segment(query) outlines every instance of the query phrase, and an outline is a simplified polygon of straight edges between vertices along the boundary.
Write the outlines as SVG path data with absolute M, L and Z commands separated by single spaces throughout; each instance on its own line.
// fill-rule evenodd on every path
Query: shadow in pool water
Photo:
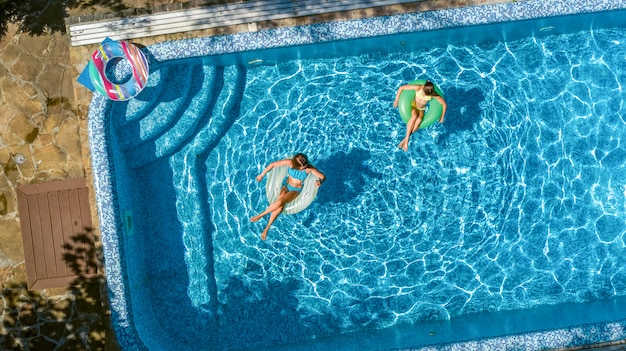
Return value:
M 208 171 L 207 166 L 207 161 L 212 151 L 235 122 L 240 115 L 240 105 L 245 89 L 246 75 L 246 71 L 243 67 L 239 66 L 237 68 L 238 73 L 235 84 L 235 88 L 223 110 L 224 119 L 219 128 L 214 133 L 209 141 L 196 151 L 196 155 L 193 166 L 191 169 L 193 179 L 196 179 L 198 189 L 203 189 L 200 193 L 200 197 L 199 201 L 201 208 L 201 213 L 206 214 L 199 219 L 203 222 L 201 227 L 206 229 L 205 242 L 206 242 L 205 251 L 205 256 L 208 262 L 206 269 L 206 276 L 211 278 L 209 289 L 210 297 L 210 304 L 209 309 L 215 313 L 216 309 L 217 294 L 214 270 L 214 261 L 213 234 L 216 228 L 211 221 L 208 192 L 203 190 L 209 188 L 206 175 Z M 204 122 L 208 123 L 209 115 Z
M 193 103 L 194 97 L 200 93 L 200 89 L 207 78 L 203 72 L 201 63 L 184 65 L 174 64 L 151 67 L 152 74 L 159 72 L 160 80 L 156 86 L 149 85 L 133 100 L 133 109 L 138 110 L 131 115 L 127 116 L 127 110 L 131 101 L 112 103 L 110 116 L 114 121 L 113 125 L 116 133 L 119 137 L 120 148 L 126 152 L 133 152 L 129 157 L 135 167 L 158 160 L 156 153 L 155 142 L 176 127 L 181 113 Z M 197 113 L 193 123 L 183 131 L 187 135 L 193 134 L 195 126 L 201 125 L 203 114 Z M 169 89 L 170 82 L 180 79 L 183 75 L 188 83 L 185 88 Z M 217 71 L 213 76 L 215 89 L 221 89 L 219 85 L 221 72 Z M 210 101 L 206 108 L 211 108 Z M 177 128 L 178 133 L 181 133 L 181 128 Z M 146 130 L 146 125 L 152 126 Z
M 182 344 L 192 345 L 199 340 L 215 340 L 216 325 L 217 293 L 213 269 L 213 239 L 214 227 L 210 220 L 210 210 L 205 192 L 199 190 L 202 218 L 196 219 L 201 222 L 203 245 L 198 245 L 193 249 L 203 249 L 201 255 L 207 259 L 203 274 L 207 277 L 208 302 L 199 307 L 191 305 L 187 290 L 190 285 L 185 258 L 186 243 L 181 235 L 183 229 L 177 216 L 177 194 L 172 185 L 173 173 L 170 162 L 172 157 L 194 138 L 211 119 L 220 117 L 211 113 L 224 84 L 223 67 L 216 67 L 213 88 L 209 92 L 201 109 L 195 110 L 193 123 L 189 123 L 184 135 L 158 156 L 154 138 L 169 132 L 173 125 L 169 123 L 156 133 L 154 137 L 129 147 L 123 143 L 139 139 L 141 118 L 128 122 L 116 116 L 128 113 L 128 103 L 118 103 L 108 112 L 113 123 L 125 124 L 120 128 L 112 128 L 117 143 L 115 152 L 111 150 L 111 159 L 115 160 L 116 175 L 125 186 L 122 187 L 125 199 L 120 199 L 123 208 L 132 208 L 134 223 L 134 235 L 128 238 L 129 246 L 142 248 L 132 260 L 138 267 L 129 263 L 128 269 L 138 273 L 128 274 L 133 278 L 127 283 L 135 288 L 140 296 L 136 298 L 143 309 L 148 301 L 150 306 L 161 306 L 150 311 L 137 309 L 136 316 L 151 316 L 151 318 L 140 318 L 149 330 L 161 331 L 152 336 L 153 342 L 167 344 L 177 339 Z M 245 88 L 246 73 L 240 68 L 234 91 L 225 109 L 224 121 L 220 122 L 211 140 L 197 154 L 190 171 L 200 189 L 206 189 L 206 161 L 211 151 L 219 142 L 239 116 L 239 104 Z M 170 92 L 186 101 L 182 94 L 191 92 L 187 90 Z M 187 325 L 194 320 L 192 328 L 181 334 L 181 326 Z M 168 75 L 177 73 L 177 67 L 168 67 Z M 184 103 L 182 108 L 189 109 L 189 103 Z M 196 80 L 203 81 L 205 76 L 201 75 Z M 146 106 L 150 112 L 153 106 Z
M 336 153 L 326 160 L 316 162 L 315 166 L 326 174 L 327 179 L 323 186 L 318 193 L 316 202 L 320 204 L 333 203 L 347 203 L 363 193 L 369 178 L 381 179 L 382 175 L 372 171 L 366 164 L 372 157 L 371 153 L 367 150 L 361 149 L 352 149 L 349 153 L 343 152 Z
M 457 88 L 450 88 L 445 91 L 445 96 L 448 107 L 444 124 L 448 134 L 452 134 L 472 130 L 474 125 L 479 119 L 482 112 L 480 107 L 485 98 L 484 93 L 477 88 L 473 88 L 469 90 L 465 90 Z
M 286 344 L 310 339 L 314 335 L 322 335 L 331 330 L 337 330 L 341 324 L 341 320 L 328 315 L 320 315 L 312 320 L 304 321 L 299 312 L 299 302 L 294 293 L 301 289 L 299 280 L 293 279 L 286 279 L 282 281 L 271 280 L 259 295 L 255 294 L 244 281 L 237 277 L 232 277 L 223 292 L 229 300 L 219 306 L 220 320 L 219 342 L 223 349 L 236 345 L 237 349 L 245 350 L 272 349 L 272 345 Z M 252 270 L 256 267 L 247 267 Z
M 185 242 L 180 234 L 183 229 L 177 217 L 176 194 L 173 185 L 164 185 L 164 180 L 172 178 L 172 171 L 167 159 L 161 159 L 138 170 L 131 170 L 135 177 L 130 184 L 131 188 L 128 195 L 133 196 L 134 233 L 127 238 L 127 255 L 132 253 L 133 257 L 128 257 L 128 285 L 134 287 L 136 293 L 132 295 L 140 307 L 132 314 L 138 327 L 150 330 L 149 342 L 165 345 L 174 340 L 182 344 L 191 344 L 196 340 L 210 340 L 215 318 L 214 312 L 208 313 L 192 305 L 188 297 L 189 277 L 185 260 Z M 181 328 L 191 320 L 195 321 L 194 328 L 187 329 L 185 333 L 180 333 Z M 214 299 L 214 282 L 208 281 L 208 289 Z M 203 306 L 206 310 L 210 310 L 211 306 Z M 212 266 L 207 268 L 210 273 Z M 155 306 L 151 310 L 148 306 Z

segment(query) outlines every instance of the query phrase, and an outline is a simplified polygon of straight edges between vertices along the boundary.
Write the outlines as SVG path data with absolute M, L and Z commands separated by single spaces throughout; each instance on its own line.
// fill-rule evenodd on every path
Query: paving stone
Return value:
M 49 298 L 49 303 L 56 303 L 63 300 L 73 303 L 75 299 L 75 295 L 73 293 L 73 288 L 64 288 L 58 287 L 60 288 L 51 288 L 45 289 L 45 295 L 53 297 L 55 298 Z
M 77 337 L 79 336 L 72 335 L 72 337 L 65 340 L 61 343 L 60 344 L 56 350 L 57 351 L 67 351 L 86 350 L 87 348 L 85 344 Z
M 11 119 L 8 125 L 9 129 L 19 138 L 24 142 L 31 143 L 37 135 L 39 131 L 37 127 L 31 124 L 30 116 L 28 116 L 22 113 L 18 113 Z
M 12 98 L 8 102 L 14 109 L 26 115 L 33 115 L 37 113 L 41 113 L 43 110 L 43 105 L 41 101 L 34 99 L 30 99 L 34 90 L 31 85 L 25 83 L 21 85 L 14 79 L 6 79 L 0 81 L 0 94 L 11 94 Z
M 84 290 L 80 293 L 81 298 L 76 300 L 76 307 L 78 311 L 82 314 L 96 314 L 101 313 L 102 309 L 100 298 L 100 289 L 98 284 L 91 283 L 93 284 L 86 284 L 80 289 Z
M 54 350 L 57 346 L 57 344 L 55 343 L 43 336 L 38 336 L 29 341 L 27 344 L 29 350 Z M 80 348 L 76 348 L 75 350 L 81 350 Z
M 71 317 L 72 309 L 72 302 L 65 299 L 60 299 L 56 301 L 50 301 L 50 309 L 42 316 L 47 320 L 53 320 L 60 321 L 67 320 Z
M 73 119 L 77 119 L 74 109 L 71 102 L 68 98 L 59 96 L 57 97 L 51 97 L 46 100 L 46 117 L 43 122 L 45 131 L 52 132 L 60 126 L 65 120 L 69 118 Z
M 13 66 L 19 57 L 21 53 L 17 45 L 9 44 L 4 49 L 0 51 L 0 58 L 4 64 L 8 67 L 9 67 Z
M 106 334 L 106 325 L 100 320 L 92 324 L 90 330 L 89 337 L 88 339 L 90 348 L 95 349 L 103 349 L 105 344 Z
M 50 62 L 54 62 L 63 63 L 69 66 L 68 56 L 70 45 L 66 35 L 56 33 L 52 35 L 51 44 L 49 47 L 49 51 L 46 56 L 46 59 Z
M 46 145 L 40 148 L 36 148 L 33 152 L 33 156 L 37 165 L 38 171 L 43 171 L 57 169 L 66 162 L 66 154 L 58 146 L 54 144 Z
M 4 67 L 4 65 L 0 65 L 0 79 L 1 79 L 10 75 L 9 70 Z M 3 100 L 1 95 L 0 97 L 0 103 L 4 102 L 4 98 Z
M 60 125 L 55 137 L 57 145 L 70 157 L 75 160 L 80 161 L 82 157 L 82 147 L 80 143 L 79 130 L 79 125 L 78 118 L 66 118 Z
M 14 218 L 4 216 L 0 218 L 0 260 L 3 258 L 8 261 L 2 263 L 13 266 L 24 260 L 23 244 L 21 238 L 16 236 L 14 232 L 21 232 L 20 225 L 18 221 Z M 10 204 L 12 207 L 16 206 L 12 198 Z M 7 206 L 9 205 L 9 201 L 7 200 Z M 9 209 L 14 210 L 13 207 Z
M 20 306 L 19 320 L 21 325 L 24 327 L 25 326 L 31 326 L 35 325 L 38 321 L 38 317 L 37 314 L 34 309 L 33 305 L 29 303 L 25 303 Z
M 4 165 L 4 173 L 8 181 L 14 184 L 16 182 L 20 175 L 14 162 L 10 161 L 8 163 Z
M 40 335 L 38 326 L 25 325 L 20 323 L 19 327 L 17 331 L 17 334 L 20 339 L 26 339 L 26 340 L 38 337 Z
M 26 273 L 24 263 L 22 260 L 19 264 L 11 267 L 11 270 L 6 280 L 6 283 L 8 287 L 16 289 L 25 290 L 26 284 Z
M 88 59 L 95 48 L 96 47 L 84 46 L 74 47 L 70 50 L 69 55 L 69 61 L 76 64 L 74 65 L 78 71 L 82 72 L 82 71 L 86 66 L 88 62 Z
M 6 195 L 2 192 L 0 192 L 0 216 L 5 216 L 8 212 L 9 209 L 8 204 L 8 200 Z M 0 252 L 0 257 L 4 256 L 3 255 L 3 254 L 4 253 Z
M 17 175 L 27 179 L 30 179 L 34 173 L 34 166 L 32 156 L 31 145 L 24 142 L 12 146 L 11 149 L 13 155 L 18 154 L 22 154 L 27 160 L 22 164 L 17 164 L 12 161 L 14 172 L 12 173 L 17 173 Z M 12 174 L 7 174 L 12 184 L 21 184 L 23 183 L 18 183 L 17 179 L 13 179 Z M 17 171 L 19 168 L 19 172 Z
M 7 225 L 6 232 L 10 234 L 10 230 L 15 230 L 15 227 L 9 226 L 8 221 L 18 222 L 14 216 L 10 216 L 17 210 L 17 202 L 15 196 L 15 188 L 7 184 L 7 180 L 4 176 L 0 180 L 0 192 L 2 199 L 0 202 L 0 213 L 1 219 L 7 221 Z M 14 240 L 9 238 L 9 234 L 6 235 L 5 240 Z M 7 249 L 11 249 L 11 247 L 7 245 Z M 20 243 L 22 239 L 18 238 Z
M 63 72 L 61 84 L 61 92 L 59 96 L 66 99 L 65 102 L 71 105 L 74 100 L 74 82 L 77 78 L 77 75 L 72 67 L 68 68 L 66 67 Z M 64 111 L 75 114 L 75 108 L 73 107 L 72 108 L 68 108 Z
M 46 64 L 42 69 L 40 66 L 41 73 L 37 78 L 37 82 L 40 88 L 44 90 L 45 94 L 49 99 L 51 97 L 56 98 L 62 96 L 63 80 L 65 73 L 66 68 L 62 65 L 54 63 Z
M 41 317 L 41 313 L 45 312 L 49 307 L 48 303 L 45 297 L 39 295 L 34 298 L 33 301 L 33 305 L 34 303 L 36 311 Z
M 40 90 L 36 89 L 35 84 L 37 83 L 29 82 L 25 82 L 21 84 L 21 85 L 25 93 L 32 99 L 40 99 Z M 42 111 L 37 111 L 40 112 L 44 112 Z
M 15 337 L 9 334 L 10 335 L 0 335 L 0 349 L 3 350 L 22 350 L 19 348 L 19 344 L 15 338 Z
M 44 146 L 48 146 L 54 143 L 54 138 L 52 134 L 46 133 L 40 133 L 39 135 L 38 133 L 35 143 L 38 147 Z
M 0 51 L 6 47 L 8 45 L 13 42 L 14 35 L 17 31 L 17 27 L 15 24 L 11 23 L 6 23 L 8 24 L 7 28 L 7 32 L 5 36 L 4 37 L 0 37 Z
M 16 61 L 11 68 L 11 73 L 16 77 L 23 81 L 34 82 L 43 69 L 43 61 L 40 59 L 31 55 L 22 53 L 19 56 Z
M 48 170 L 38 171 L 34 172 L 31 177 L 33 184 L 38 184 L 43 182 L 68 179 L 65 177 L 66 173 L 65 171 L 55 169 L 53 170 Z
M 40 36 L 20 35 L 17 40 L 17 45 L 19 45 L 24 52 L 34 56 L 40 57 L 44 57 L 48 55 L 49 51 L 49 47 L 51 42 L 51 37 L 44 35 Z
M 61 322 L 54 321 L 50 322 L 45 322 L 40 326 L 39 331 L 41 335 L 45 335 L 54 340 L 60 341 L 63 337 L 66 331 L 66 322 Z
M 8 121 L 10 121 L 17 112 L 13 108 L 6 104 L 0 106 L 0 114 L 3 118 L 3 122 L 0 126 L 0 139 L 2 139 L 2 135 L 9 132 L 12 132 L 8 125 Z M 0 150 L 6 145 L 6 141 L 3 140 L 3 144 L 0 144 Z M 0 163 L 3 160 L 7 159 L 0 159 Z
M 68 322 L 66 326 L 67 326 L 68 330 L 74 332 L 89 329 L 87 328 L 92 322 L 92 318 L 88 316 L 80 316 L 82 317 L 75 318 Z
M 3 317 L 2 323 L 4 328 L 8 330 L 12 330 L 12 329 L 16 328 L 19 315 L 19 312 L 14 309 L 18 307 L 16 306 L 18 305 L 10 303 L 6 303 L 5 309 L 5 313 Z
M 51 133 L 58 129 L 65 119 L 73 117 L 62 109 L 70 105 L 63 102 L 63 98 L 59 97 L 57 98 L 49 98 L 47 101 L 47 115 L 43 122 L 43 128 L 46 132 Z

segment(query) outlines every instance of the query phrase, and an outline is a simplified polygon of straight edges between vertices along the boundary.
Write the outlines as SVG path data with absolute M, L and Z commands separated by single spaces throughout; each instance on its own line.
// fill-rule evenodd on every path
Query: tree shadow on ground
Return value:
M 10 22 L 18 25 L 19 31 L 33 36 L 58 32 L 65 33 L 65 19 L 71 13 L 98 14 L 112 13 L 120 17 L 124 17 L 150 13 L 154 6 L 172 5 L 172 0 L 142 0 L 132 3 L 133 8 L 128 6 L 129 0 L 90 0 L 86 1 L 72 0 L 50 0 L 44 1 L 10 0 L 0 0 L 0 39 L 6 35 Z M 174 1 L 174 3 L 199 5 L 209 6 L 235 2 L 242 2 L 242 0 L 198 0 L 194 1 Z
M 101 293 L 102 275 L 93 275 L 101 268 L 101 256 L 95 244 L 97 240 L 91 228 L 85 228 L 83 233 L 78 233 L 62 246 L 65 251 L 63 257 L 69 271 L 78 276 L 65 288 L 56 288 L 33 291 L 27 290 L 25 279 L 17 272 L 10 273 L 13 277 L 2 283 L 3 317 L 2 322 L 5 333 L 0 336 L 0 350 L 54 350 L 58 351 L 71 350 L 118 350 L 114 337 L 107 336 L 112 334 L 109 317 L 103 306 Z
M 95 6 L 101 7 L 103 12 L 120 12 L 127 8 L 123 0 L 95 0 L 84 2 L 76 0 L 60 0 L 38 1 L 12 0 L 0 0 L 0 38 L 6 35 L 9 23 L 13 23 L 18 25 L 19 31 L 33 36 L 53 33 L 58 32 L 65 33 L 65 17 L 69 16 L 69 9 L 74 8 L 87 8 Z

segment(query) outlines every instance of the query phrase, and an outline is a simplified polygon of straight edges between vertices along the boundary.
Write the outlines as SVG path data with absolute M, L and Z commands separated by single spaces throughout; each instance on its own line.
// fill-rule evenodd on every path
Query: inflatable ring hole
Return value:
M 121 57 L 115 57 L 106 63 L 105 72 L 106 78 L 113 84 L 121 85 L 129 81 L 133 76 L 133 69 L 130 62 L 127 58 Z

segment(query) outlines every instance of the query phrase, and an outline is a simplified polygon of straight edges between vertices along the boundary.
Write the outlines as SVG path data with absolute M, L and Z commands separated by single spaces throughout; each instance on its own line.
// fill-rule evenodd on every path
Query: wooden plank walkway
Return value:
M 24 250 L 28 290 L 36 290 L 55 287 L 68 287 L 80 278 L 93 278 L 97 273 L 93 244 L 94 238 L 89 203 L 89 197 L 85 179 L 81 178 L 33 185 L 25 185 L 17 188 L 18 208 L 21 226 Z
M 107 20 L 89 20 L 82 18 L 68 18 L 68 30 L 72 46 L 78 46 L 99 43 L 106 37 L 116 40 L 122 40 L 200 30 L 266 21 L 276 20 L 377 7 L 408 3 L 419 2 L 419 0 L 256 0 L 229 4 L 208 6 L 182 10 L 161 12 L 145 15 Z

